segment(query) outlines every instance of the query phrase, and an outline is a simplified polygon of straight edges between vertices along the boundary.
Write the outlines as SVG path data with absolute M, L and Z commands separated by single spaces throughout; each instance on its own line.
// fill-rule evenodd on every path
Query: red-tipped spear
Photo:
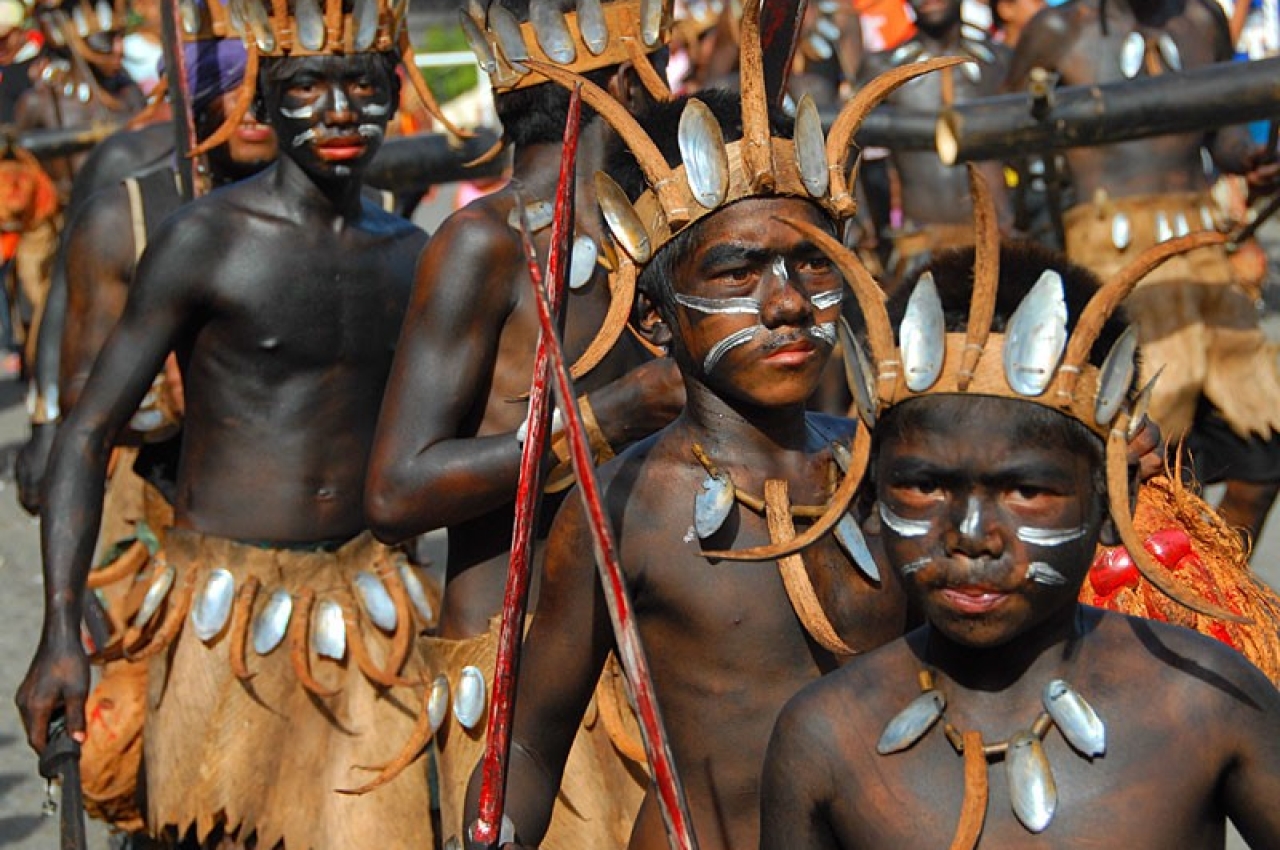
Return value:
M 676 771 L 654 692 L 653 685 L 618 556 L 616 542 L 604 509 L 589 442 L 577 404 L 572 381 L 554 325 L 552 308 L 542 287 L 535 280 L 533 284 L 541 329 L 541 340 L 545 341 L 556 395 L 570 449 L 572 464 L 588 520 L 596 562 L 614 631 L 615 641 L 636 706 L 643 741 L 672 850 L 696 850 L 697 846 L 683 789 Z M 526 231 L 524 237 L 526 252 L 532 251 L 532 243 Z
M 503 814 L 515 691 L 531 571 L 534 532 L 543 480 L 542 460 L 549 430 L 550 398 L 548 374 L 547 333 L 544 329 L 539 338 L 535 356 L 525 442 L 522 451 L 511 548 L 493 681 L 493 696 L 489 715 L 477 820 L 471 827 L 471 840 L 489 846 L 498 845 Z M 569 106 L 552 227 L 546 279 L 550 284 L 550 309 L 558 314 L 566 286 L 574 227 L 575 166 L 580 128 L 580 93 L 574 89 Z M 543 278 L 531 246 L 527 246 L 529 276 L 536 290 L 543 292 Z M 524 239 L 528 239 L 522 200 L 517 189 L 515 193 Z

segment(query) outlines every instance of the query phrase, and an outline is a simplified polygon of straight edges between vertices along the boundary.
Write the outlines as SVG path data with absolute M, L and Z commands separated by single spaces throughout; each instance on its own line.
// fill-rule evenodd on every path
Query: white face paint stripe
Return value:
M 382 127 L 374 124 L 363 124 L 358 126 L 357 131 L 362 137 L 369 138 L 379 138 L 384 135 L 384 131 Z
M 759 315 L 761 303 L 755 299 L 743 297 L 729 298 L 705 298 L 680 294 L 674 294 L 674 301 L 689 309 L 706 314 L 738 314 Z
M 704 359 L 703 368 L 705 373 L 710 373 L 718 363 L 730 350 L 750 342 L 757 334 L 766 332 L 762 325 L 757 324 L 739 330 L 725 337 L 713 346 Z
M 929 557 L 925 557 L 911 562 L 899 567 L 899 572 L 904 576 L 908 576 L 913 574 L 931 563 L 932 559 Z
M 931 527 L 931 523 L 926 521 L 912 520 L 899 516 L 886 505 L 880 501 L 879 510 L 882 521 L 900 537 L 910 538 L 923 536 L 928 533 Z
M 333 86 L 330 90 L 332 94 L 333 104 L 333 111 L 340 113 L 349 111 L 350 107 L 349 101 L 341 87 L 337 86 Z
M 1078 539 L 1084 536 L 1088 530 L 1085 526 L 1063 529 L 1047 529 L 1025 526 L 1016 528 L 1016 536 L 1023 542 L 1041 546 L 1058 546 Z
M 771 269 L 775 277 L 784 282 L 789 281 L 789 274 L 785 260 L 780 257 L 775 257 L 771 265 Z
M 807 330 L 808 335 L 813 338 L 830 346 L 834 346 L 836 342 L 837 336 L 836 326 L 834 322 L 823 322 L 815 325 Z
M 839 289 L 816 293 L 815 295 L 811 296 L 810 300 L 815 309 L 822 310 L 835 306 L 841 303 L 843 299 L 843 290 Z
M 281 107 L 280 110 L 281 114 L 290 119 L 296 119 L 309 120 L 315 117 L 316 113 L 316 108 L 314 104 L 293 109 Z
M 967 537 L 972 538 L 978 536 L 981 532 L 981 513 L 979 500 L 975 496 L 971 496 L 967 499 L 965 516 L 959 528 L 960 533 Z
M 297 148 L 309 143 L 318 138 L 320 134 L 317 129 L 311 128 L 295 136 L 291 143 L 292 147 Z
M 1065 576 L 1047 563 L 1041 562 L 1033 562 L 1028 565 L 1026 576 L 1031 581 L 1048 586 L 1063 586 L 1067 584 L 1067 580 Z
M 361 108 L 361 112 L 366 115 L 373 116 L 379 116 L 386 115 L 389 111 L 389 104 L 384 104 L 371 103 L 365 105 Z

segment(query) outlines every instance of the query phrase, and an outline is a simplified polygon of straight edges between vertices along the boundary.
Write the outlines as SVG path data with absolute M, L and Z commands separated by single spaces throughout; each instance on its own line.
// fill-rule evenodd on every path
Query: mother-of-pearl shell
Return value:
M 196 635 L 203 641 L 208 642 L 221 632 L 229 617 L 234 595 L 235 584 L 233 575 L 225 568 L 217 568 L 209 573 L 203 586 L 196 596 L 191 608 L 191 621 Z
M 486 684 L 482 671 L 477 667 L 469 665 L 461 670 L 454 695 L 453 706 L 454 714 L 460 725 L 469 730 L 474 729 L 484 717 L 487 699 Z
M 345 656 L 346 650 L 345 624 L 341 607 L 338 603 L 330 599 L 324 599 L 317 603 L 313 616 L 311 627 L 311 639 L 312 647 L 317 655 L 326 657 L 339 661 Z
M 397 616 L 394 602 L 380 579 L 367 571 L 361 570 L 353 577 L 353 584 L 370 619 L 377 627 L 387 632 L 393 632 L 397 625 Z
M 293 601 L 291 594 L 283 589 L 276 589 L 259 612 L 253 623 L 252 634 L 253 650 L 260 655 L 266 655 L 276 648 L 284 640 L 292 613 Z

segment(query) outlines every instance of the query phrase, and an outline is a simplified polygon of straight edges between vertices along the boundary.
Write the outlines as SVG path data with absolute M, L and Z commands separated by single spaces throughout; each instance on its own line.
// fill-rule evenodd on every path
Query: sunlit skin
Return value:
M 1095 544 L 1114 539 L 1096 482 L 1101 457 L 1081 440 L 1027 418 L 1028 401 L 941 395 L 903 403 L 905 422 L 883 423 L 873 464 L 884 552 L 930 620 L 927 625 L 806 687 L 782 712 L 768 747 L 762 791 L 762 850 L 928 849 L 948 846 L 955 834 L 965 793 L 965 764 L 937 725 L 906 750 L 881 756 L 875 746 L 890 720 L 921 694 L 917 673 L 927 667 L 946 701 L 945 718 L 962 732 L 979 732 L 985 745 L 997 744 L 1028 728 L 1042 708 L 1042 694 L 1048 682 L 1061 678 L 1090 703 L 1106 727 L 1106 755 L 1085 759 L 1052 727 L 1042 741 L 1057 789 L 1057 809 L 1046 831 L 1035 837 L 1013 817 L 1005 763 L 993 758 L 985 771 L 990 792 L 978 848 L 1056 847 L 1222 848 L 1228 816 L 1253 847 L 1280 847 L 1280 695 L 1262 673 L 1225 645 L 1191 631 L 1080 606 L 1075 601 Z M 1046 585 L 1027 576 L 1030 565 L 1050 564 L 1066 581 Z
M 700 542 L 692 530 L 694 500 L 707 474 L 691 453 L 695 443 L 744 491 L 760 495 L 767 479 L 786 480 L 793 504 L 824 504 L 831 494 L 833 464 L 830 443 L 851 440 L 856 424 L 848 419 L 806 414 L 805 405 L 832 350 L 813 331 L 834 318 L 839 304 L 815 308 L 814 297 L 839 287 L 841 279 L 804 236 L 776 219 L 785 217 L 830 227 L 818 207 L 799 199 L 756 199 L 735 203 L 698 224 L 689 251 L 674 266 L 674 299 L 657 307 L 671 325 L 673 350 L 686 387 L 687 405 L 675 422 L 600 469 L 601 482 L 675 763 L 688 796 L 693 825 L 703 850 L 755 847 L 758 840 L 760 773 L 768 732 L 783 702 L 842 661 L 815 643 L 800 623 L 782 584 L 776 562 L 732 562 L 707 559 L 702 551 L 761 545 L 770 540 L 764 517 L 737 507 L 717 533 Z M 557 516 L 547 545 L 542 592 L 524 648 L 517 700 L 507 808 L 525 845 L 534 846 L 543 832 L 570 744 L 613 639 L 590 550 L 590 539 L 580 500 L 572 495 Z M 830 534 L 805 550 L 804 565 L 822 607 L 841 639 L 860 652 L 874 648 L 903 633 L 905 602 L 891 575 L 878 587 L 864 578 Z M 628 845 L 633 850 L 668 847 L 656 799 L 650 790 Z M 758 324 L 748 343 L 732 348 L 708 371 L 704 360 L 718 343 Z M 479 783 L 473 775 L 471 812 Z M 728 308 L 749 312 L 706 312 Z

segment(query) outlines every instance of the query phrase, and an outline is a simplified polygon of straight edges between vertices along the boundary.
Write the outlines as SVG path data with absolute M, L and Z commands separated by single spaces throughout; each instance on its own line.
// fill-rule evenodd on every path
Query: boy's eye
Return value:
M 943 500 L 945 496 L 941 488 L 936 482 L 927 480 L 898 482 L 892 485 L 891 490 L 893 497 L 905 507 L 912 508 L 923 508 Z
M 1006 498 L 1011 507 L 1022 510 L 1040 510 L 1048 508 L 1059 498 L 1057 493 L 1045 487 L 1031 484 L 1023 484 L 1011 487 L 1006 492 Z
M 795 267 L 800 274 L 817 275 L 830 273 L 833 268 L 833 264 L 831 260 L 824 256 L 818 256 L 814 257 L 806 258 L 797 261 Z

